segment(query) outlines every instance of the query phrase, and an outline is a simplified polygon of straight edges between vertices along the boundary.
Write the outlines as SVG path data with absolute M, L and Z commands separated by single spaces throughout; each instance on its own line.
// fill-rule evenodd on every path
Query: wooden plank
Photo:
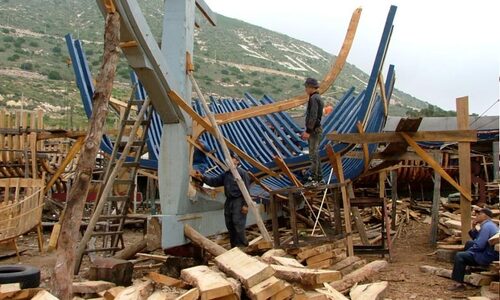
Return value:
M 335 253 L 332 251 L 327 251 L 311 257 L 306 260 L 306 262 L 308 266 L 315 263 L 329 259 L 335 257 Z
M 470 142 L 459 142 L 458 146 L 459 164 L 459 178 L 460 186 L 463 187 L 465 193 L 461 192 L 460 201 L 461 222 L 463 225 L 461 229 L 462 233 L 462 243 L 465 244 L 469 239 L 468 233 L 471 228 L 471 203 L 472 199 L 470 195 L 471 191 L 471 172 L 470 149 Z M 468 97 L 467 96 L 456 99 L 457 115 L 457 128 L 460 130 L 465 130 L 469 129 L 469 110 Z
M 58 298 L 53 295 L 49 292 L 45 290 L 43 290 L 39 292 L 31 299 L 34 300 L 58 300 Z
M 399 133 L 415 151 L 426 163 L 441 175 L 443 179 L 447 181 L 461 193 L 464 197 L 470 201 L 473 201 L 470 192 L 464 187 L 458 184 L 432 157 L 423 149 L 412 139 L 405 133 L 399 131 Z
M 203 265 L 193 267 L 181 270 L 181 278 L 189 284 L 198 288 L 200 294 L 201 300 L 214 299 L 234 294 L 234 292 L 231 283 L 225 278 L 224 278 L 222 273 L 214 271 Z
M 434 171 L 434 184 L 432 205 L 431 218 L 431 231 L 430 238 L 431 244 L 435 245 L 437 241 L 438 227 L 438 220 L 440 201 L 441 195 L 440 191 L 441 187 L 441 176 L 438 172 Z M 437 163 L 441 165 L 442 161 L 442 154 L 443 153 L 439 152 L 434 153 L 434 157 Z
M 367 171 L 369 167 L 370 158 L 369 153 L 368 144 L 364 141 L 362 142 L 361 143 L 363 152 L 364 170 L 365 171 Z M 365 132 L 362 123 L 358 121 L 356 125 L 358 130 L 360 134 L 364 134 Z
M 368 284 L 358 285 L 352 288 L 349 294 L 352 300 L 358 300 L 371 299 L 376 300 L 383 299 L 386 290 L 388 286 L 388 281 L 382 281 L 380 282 L 372 283 Z
M 276 272 L 275 276 L 286 281 L 299 283 L 308 286 L 314 286 L 326 282 L 330 282 L 335 281 L 341 279 L 341 274 L 339 271 L 331 270 L 323 270 L 304 268 L 300 268 L 277 265 L 270 265 Z
M 21 290 L 20 283 L 6 283 L 4 284 L 0 284 L 0 294 L 7 293 L 9 293 Z
M 268 265 L 251 256 L 250 256 L 243 252 L 238 248 L 236 247 L 215 258 L 215 263 L 221 271 L 237 279 L 248 289 L 274 275 L 275 271 Z
M 290 299 L 291 296 L 293 296 L 294 292 L 293 286 L 286 282 L 284 282 L 285 287 L 277 293 L 269 298 L 271 300 L 281 300 Z
M 340 249 L 336 249 L 336 244 L 325 244 L 312 248 L 303 250 L 297 254 L 297 260 L 300 262 L 304 261 L 309 258 L 316 255 L 329 251 L 335 251 L 335 255 L 339 255 L 341 250 Z
M 248 291 L 248 296 L 253 300 L 263 300 L 267 299 L 276 294 L 280 291 L 285 288 L 285 282 L 273 276 L 272 276 L 267 279 L 252 287 Z
M 73 282 L 73 293 L 86 294 L 92 294 L 102 292 L 111 288 L 115 287 L 115 284 L 111 282 L 103 281 L 84 281 L 82 282 Z
M 119 293 L 125 289 L 125 287 L 121 286 L 117 286 L 119 287 L 114 287 L 105 291 L 106 292 L 101 293 L 105 300 L 114 300 Z
M 38 288 L 29 288 L 27 289 L 17 290 L 9 292 L 0 292 L 0 300 L 27 300 L 31 299 L 38 293 L 44 289 Z
M 188 291 L 175 299 L 176 300 L 195 300 L 199 299 L 200 296 L 198 288 L 193 288 Z
M 288 167 L 282 158 L 278 156 L 276 156 L 273 158 L 276 164 L 282 171 L 290 180 L 296 187 L 300 187 L 304 186 L 302 184 L 296 177 Z
M 365 226 L 361 217 L 358 207 L 351 207 L 351 209 L 352 215 L 362 243 L 364 245 L 370 245 L 369 240 L 367 236 Z
M 45 187 L 45 193 L 49 190 L 50 190 L 52 186 L 63 172 L 65 171 L 67 166 L 75 157 L 75 156 L 80 150 L 84 142 L 84 136 L 80 136 L 75 142 L 69 151 L 66 155 L 63 161 L 59 166 L 55 174 L 53 174 L 51 178 Z
M 331 267 L 332 270 L 337 270 L 339 271 L 343 269 L 356 262 L 361 260 L 362 259 L 356 256 L 350 256 L 340 261 Z
M 116 296 L 115 300 L 137 300 L 146 299 L 152 294 L 154 290 L 154 286 L 152 281 L 148 280 L 148 281 L 137 283 L 132 286 L 128 287 L 124 289 Z
M 240 120 L 247 118 L 255 117 L 281 111 L 290 109 L 306 103 L 308 100 L 308 96 L 303 93 L 300 95 L 289 99 L 278 101 L 274 103 L 261 106 L 252 107 L 245 109 L 216 115 L 217 122 L 222 125 L 223 124 Z M 327 91 L 334 82 L 340 73 L 346 61 L 352 45 L 359 21 L 362 10 L 361 8 L 357 8 L 353 13 L 341 48 L 334 63 L 332 64 L 330 69 L 321 82 L 318 90 L 320 94 L 322 94 Z
M 167 286 L 182 288 L 186 288 L 186 284 L 181 280 L 155 272 L 149 272 L 146 277 L 150 279 L 156 283 L 161 284 Z
M 364 280 L 365 280 L 371 276 L 387 266 L 388 262 L 384 260 L 376 260 L 371 262 L 359 269 L 347 275 L 340 280 L 331 283 L 332 287 L 341 292 L 345 291 L 351 287 L 355 284 Z
M 344 220 L 345 226 L 345 230 L 347 245 L 347 256 L 353 256 L 354 252 L 352 236 L 351 221 L 350 199 L 348 196 L 346 187 L 343 184 L 341 187 L 341 191 L 343 203 Z M 328 157 L 336 175 L 338 179 L 339 183 L 345 183 L 344 173 L 341 160 L 340 155 L 334 152 L 332 147 L 329 143 L 326 148 Z
M 477 142 L 477 130 L 466 130 L 430 131 L 406 132 L 405 133 L 417 142 Z M 327 138 L 333 141 L 353 144 L 388 143 L 403 143 L 406 141 L 396 132 L 365 133 L 357 133 L 341 134 L 333 132 L 326 135 Z
M 276 256 L 271 256 L 270 259 L 270 263 L 273 263 L 285 266 L 296 267 L 301 268 L 305 268 L 305 266 L 298 262 L 296 259 L 292 258 Z

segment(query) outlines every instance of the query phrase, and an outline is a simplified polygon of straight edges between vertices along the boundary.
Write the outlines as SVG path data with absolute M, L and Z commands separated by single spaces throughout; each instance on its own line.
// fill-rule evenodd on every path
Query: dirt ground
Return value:
M 419 266 L 424 265 L 440 266 L 452 269 L 451 263 L 439 262 L 434 255 L 428 255 L 435 251 L 428 242 L 430 229 L 430 225 L 413 221 L 403 229 L 399 238 L 394 243 L 392 261 L 387 268 L 374 277 L 372 281 L 383 280 L 390 282 L 386 295 L 386 299 L 463 299 L 469 296 L 477 296 L 481 294 L 478 288 L 470 287 L 464 292 L 451 292 L 446 289 L 453 282 L 448 279 L 426 274 L 419 271 Z M 42 273 L 42 287 L 50 289 L 50 277 L 55 261 L 55 253 L 39 253 L 36 241 L 36 234 L 32 233 L 22 237 L 17 241 L 21 249 L 27 249 L 21 256 L 21 262 L 39 267 Z M 137 240 L 143 232 L 139 229 L 128 230 L 125 239 L 127 243 Z M 0 265 L 17 263 L 16 256 L 0 260 Z M 88 260 L 82 267 L 82 275 L 88 267 Z M 44 233 L 45 243 L 47 243 L 50 233 Z M 367 256 L 367 260 L 380 259 L 375 256 Z

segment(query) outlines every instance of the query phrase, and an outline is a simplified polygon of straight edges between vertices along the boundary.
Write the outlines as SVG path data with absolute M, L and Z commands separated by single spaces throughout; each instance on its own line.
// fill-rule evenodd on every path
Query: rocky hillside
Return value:
M 46 119 L 49 125 L 67 127 L 79 127 L 86 123 L 75 82 L 63 36 L 68 32 L 84 41 L 84 46 L 94 77 L 101 62 L 103 19 L 94 1 L 60 0 L 0 0 L 0 97 L 0 108 L 16 109 L 30 109 L 41 108 L 53 117 Z M 228 97 L 242 97 L 244 92 L 249 92 L 258 98 L 264 94 L 280 99 L 302 92 L 302 80 L 308 76 L 320 78 L 325 74 L 332 59 L 332 55 L 315 46 L 269 30 L 234 19 L 219 15 L 217 28 L 204 23 L 196 32 L 194 58 L 197 78 L 203 91 L 210 94 Z M 347 64 L 335 85 L 326 95 L 328 101 L 335 102 L 348 87 L 355 86 L 358 91 L 366 85 L 368 75 L 351 64 Z M 409 111 L 418 111 L 427 108 L 429 104 L 396 89 L 391 102 L 390 115 L 404 115 Z M 141 6 L 153 32 L 159 41 L 162 19 L 162 0 L 141 0 Z M 117 86 L 114 92 L 114 97 L 127 99 L 130 92 L 129 81 L 129 69 L 126 59 L 121 59 L 117 71 Z

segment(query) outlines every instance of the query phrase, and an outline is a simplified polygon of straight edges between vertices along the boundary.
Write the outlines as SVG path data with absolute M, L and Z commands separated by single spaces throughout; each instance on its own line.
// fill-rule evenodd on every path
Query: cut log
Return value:
M 147 241 L 146 239 L 142 239 L 128 246 L 114 255 L 114 258 L 127 260 L 132 258 L 138 253 L 146 249 L 147 245 Z
M 161 284 L 167 286 L 171 286 L 180 288 L 184 288 L 186 287 L 186 283 L 181 280 L 155 272 L 150 272 L 146 277 L 150 279 L 156 283 Z
M 281 257 L 286 256 L 286 252 L 282 249 L 271 249 L 262 254 L 261 259 L 266 262 L 268 263 L 272 263 L 271 258 L 271 257 L 275 256 L 276 257 Z
M 202 235 L 190 226 L 191 225 L 186 224 L 184 227 L 184 232 L 185 236 L 191 240 L 194 244 L 204 249 L 212 255 L 214 256 L 218 256 L 226 252 L 227 250 L 223 248 L 223 247 L 208 239 Z
M 331 267 L 332 270 L 337 270 L 339 271 L 343 269 L 356 262 L 361 260 L 359 257 L 355 256 L 351 256 L 342 260 Z
M 53 295 L 49 292 L 45 290 L 41 290 L 43 291 L 39 291 L 32 299 L 33 300 L 58 300 L 58 298 Z
M 215 258 L 215 263 L 220 270 L 229 275 L 239 280 L 247 290 L 248 289 L 272 276 L 276 272 L 270 266 L 243 252 L 238 248 L 236 247 Z
M 105 291 L 102 296 L 103 296 L 105 300 L 114 300 L 120 292 L 124 290 L 126 288 L 121 286 L 120 286 L 118 287 L 114 287 Z
M 301 262 L 309 258 L 310 257 L 321 254 L 328 251 L 335 251 L 335 255 L 336 255 L 340 254 L 341 250 L 342 249 L 334 249 L 336 248 L 336 244 L 323 244 L 325 245 L 318 246 L 311 249 L 307 249 L 298 253 L 297 255 L 297 259 L 300 263 Z
M 123 259 L 119 259 L 111 257 L 97 257 L 93 262 L 89 270 L 88 275 L 88 279 L 93 280 L 102 280 L 107 282 L 111 282 L 119 286 L 129 286 L 132 282 L 132 275 L 134 267 L 131 262 Z
M 464 282 L 468 283 L 475 286 L 484 286 L 489 285 L 492 281 L 492 277 L 479 274 L 473 273 L 469 275 L 465 275 Z M 436 267 L 424 265 L 425 266 L 420 266 L 420 271 L 422 272 L 431 274 L 447 278 L 451 278 L 452 270 Z
M 340 270 L 341 273 L 343 277 L 352 272 L 360 268 L 365 265 L 366 265 L 366 260 L 363 259 L 355 262 L 352 264 Z
M 168 294 L 166 292 L 162 291 L 156 291 L 148 297 L 147 300 L 163 300 L 168 299 Z
M 348 298 L 346 297 L 341 293 L 336 290 L 330 285 L 328 283 L 324 283 L 324 289 L 317 289 L 315 290 L 326 295 L 329 299 L 340 300 L 348 300 Z
M 195 300 L 199 299 L 200 296 L 198 288 L 193 288 L 188 291 L 175 299 L 176 300 Z
M 183 269 L 181 272 L 181 278 L 189 284 L 198 288 L 200 294 L 201 300 L 209 299 L 213 299 L 230 295 L 234 294 L 233 288 L 230 282 L 224 277 L 222 273 L 214 271 L 203 265 L 192 267 L 193 268 Z
M 248 290 L 248 295 L 250 299 L 255 300 L 263 300 L 267 299 L 276 294 L 285 288 L 285 282 L 273 276 L 272 276 L 267 279 L 254 286 Z
M 73 282 L 73 293 L 84 294 L 97 294 L 97 293 L 105 291 L 114 287 L 115 287 L 115 284 L 110 282 L 104 281 L 86 281 L 82 282 Z
M 152 294 L 154 290 L 154 286 L 152 281 L 148 280 L 148 281 L 138 283 L 124 289 L 116 296 L 115 300 L 145 300 Z
M 335 257 L 335 253 L 332 251 L 327 251 L 320 254 L 310 257 L 306 259 L 306 262 L 308 266 L 312 264 L 320 262 L 331 258 Z
M 293 300 L 328 300 L 329 298 L 324 294 L 320 293 L 316 291 L 302 291 L 302 293 L 298 294 L 296 293 L 294 296 Z
M 451 229 L 454 229 L 461 230 L 461 222 L 456 220 L 448 220 L 446 221 L 445 222 L 445 226 L 446 226 Z
M 276 272 L 275 276 L 286 281 L 299 283 L 306 286 L 314 286 L 325 282 L 329 282 L 341 279 L 341 273 L 337 271 L 331 270 L 320 270 L 304 268 L 300 268 L 290 267 L 278 265 L 270 265 Z
M 450 250 L 458 251 L 462 251 L 464 250 L 464 246 L 462 245 L 454 245 L 442 244 L 438 244 L 437 247 L 437 249 Z
M 0 294 L 13 292 L 21 290 L 20 283 L 8 283 L 4 284 L 0 284 Z
M 491 282 L 489 286 L 489 290 L 492 292 L 494 292 L 498 294 L 500 294 L 500 283 L 497 281 L 493 282 Z
M 358 285 L 352 288 L 349 294 L 351 299 L 352 300 L 360 300 L 369 299 L 376 300 L 383 299 L 386 288 L 387 290 L 388 283 L 386 280 L 381 282 L 372 283 L 370 284 Z
M 486 297 L 492 300 L 499 300 L 500 298 L 500 293 L 496 291 L 491 291 L 489 286 L 482 286 L 481 289 L 481 296 Z
M 288 299 L 294 295 L 294 291 L 292 285 L 286 282 L 284 282 L 285 287 L 280 291 L 276 294 L 270 297 L 270 300 L 281 300 Z
M 457 252 L 456 250 L 437 249 L 436 252 L 436 256 L 439 261 L 441 261 L 453 263 Z
M 352 287 L 355 283 L 362 282 L 388 265 L 387 261 L 383 260 L 377 260 L 371 262 L 359 269 L 347 275 L 342 279 L 338 281 L 331 282 L 332 287 L 341 292 L 345 291 Z
M 293 258 L 274 256 L 273 255 L 270 259 L 270 263 L 278 264 L 280 265 L 293 267 L 304 268 L 306 267 L 304 266 L 297 261 L 297 260 Z
M 31 299 L 38 293 L 44 289 L 38 288 L 29 288 L 27 289 L 17 290 L 9 292 L 0 292 L 0 300 L 8 300 L 6 299 L 13 300 L 27 300 Z M 4 286 L 7 284 L 2 284 L 0 287 Z

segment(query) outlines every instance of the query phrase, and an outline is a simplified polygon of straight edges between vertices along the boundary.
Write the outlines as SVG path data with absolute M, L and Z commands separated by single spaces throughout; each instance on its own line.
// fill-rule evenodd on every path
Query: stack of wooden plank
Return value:
M 248 255 L 238 248 L 233 248 L 225 253 L 216 257 L 214 261 L 218 268 L 239 281 L 245 290 L 250 299 L 285 299 L 293 295 L 293 289 L 290 284 L 273 276 L 276 272 L 271 266 L 261 261 L 254 257 Z
M 336 244 L 325 244 L 317 247 L 301 249 L 297 254 L 297 260 L 300 262 L 305 262 L 307 266 L 311 268 L 326 269 L 332 266 L 338 262 L 346 257 L 345 252 L 341 249 L 336 248 Z

